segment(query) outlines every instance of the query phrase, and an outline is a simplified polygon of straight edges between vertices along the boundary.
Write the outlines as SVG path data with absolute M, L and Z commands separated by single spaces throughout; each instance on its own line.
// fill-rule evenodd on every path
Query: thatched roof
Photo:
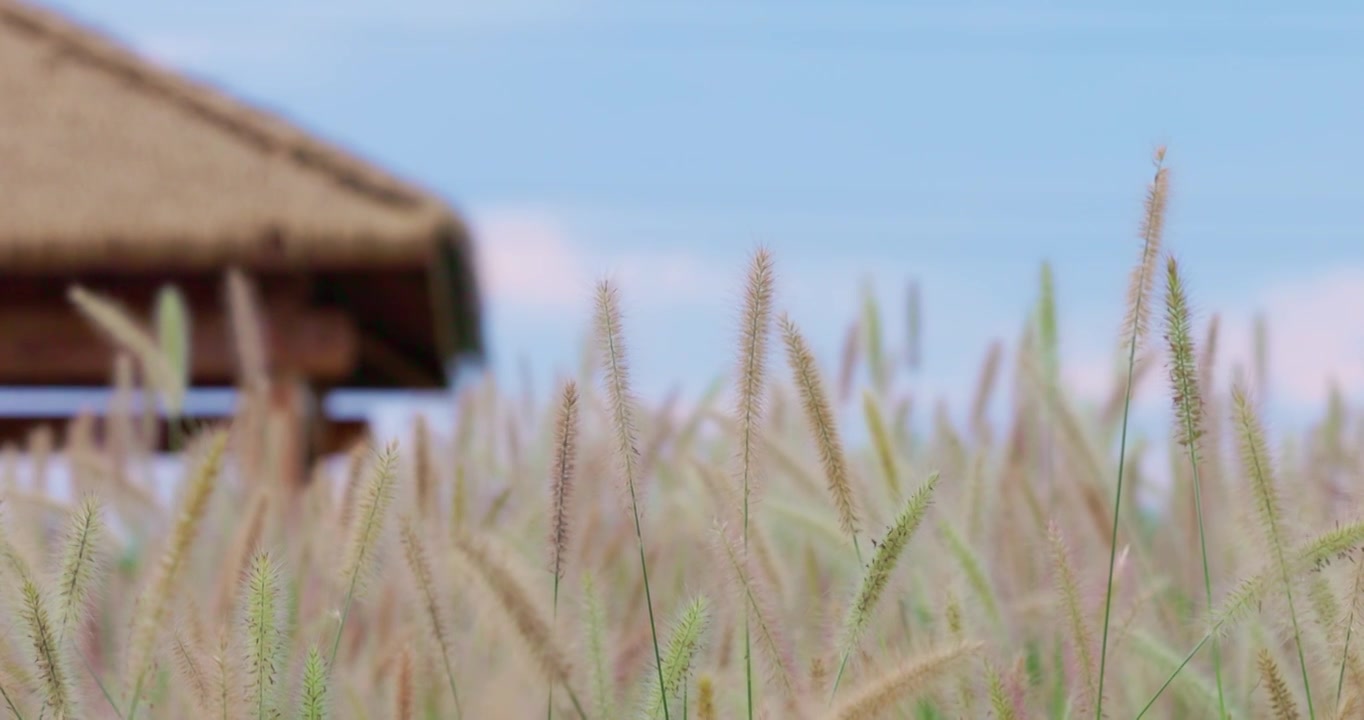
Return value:
M 431 239 L 440 227 L 458 222 L 451 210 L 435 198 L 271 116 L 212 89 L 159 68 L 98 33 L 41 8 L 13 0 L 0 0 L 0 267 L 9 270 L 96 266 L 210 264 L 226 262 L 342 265 L 404 263 L 430 252 Z
M 301 274 L 311 278 L 313 301 L 343 309 L 359 324 L 368 344 L 385 346 L 386 366 L 407 363 L 406 381 L 365 365 L 353 380 L 368 387 L 442 384 L 442 367 L 456 354 L 482 355 L 481 315 L 468 231 L 459 216 L 438 197 L 406 183 L 278 118 L 203 84 L 162 69 L 101 33 L 21 0 L 0 0 L 0 277 L 0 293 L 37 296 L 47 291 L 18 289 L 27 281 L 34 288 L 93 276 L 156 279 L 210 275 L 235 265 L 253 273 Z

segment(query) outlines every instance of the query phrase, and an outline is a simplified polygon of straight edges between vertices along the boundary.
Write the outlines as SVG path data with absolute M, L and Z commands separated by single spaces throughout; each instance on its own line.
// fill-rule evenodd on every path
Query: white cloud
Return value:
M 630 306 L 692 305 L 726 297 L 716 283 L 729 279 L 729 274 L 712 266 L 705 258 L 683 252 L 640 250 L 611 253 L 598 252 L 584 246 L 567 228 L 566 223 L 551 212 L 535 208 L 496 208 L 472 214 L 481 281 L 486 293 L 494 304 L 524 311 L 567 313 L 579 316 L 590 304 L 597 280 L 609 276 L 629 299 Z
M 561 223 L 547 213 L 531 209 L 498 209 L 474 214 L 475 245 L 482 287 L 493 303 L 510 305 L 521 309 L 552 310 L 559 308 L 579 309 L 591 288 L 590 277 L 580 250 L 572 246 Z
M 1267 289 L 1255 305 L 1228 315 L 1231 320 L 1223 334 L 1226 351 L 1218 364 L 1221 376 L 1230 380 L 1232 369 L 1237 365 L 1249 369 L 1253 351 L 1255 307 L 1264 311 L 1268 329 L 1270 392 L 1277 400 L 1299 406 L 1318 406 L 1324 402 L 1331 382 L 1336 380 L 1344 392 L 1354 394 L 1364 391 L 1364 311 L 1364 266 L 1343 267 L 1312 276 L 1279 283 Z
M 1216 367 L 1219 388 L 1226 390 L 1238 372 L 1249 375 L 1253 366 L 1255 317 L 1263 311 L 1268 329 L 1269 393 L 1273 401 L 1295 410 L 1321 407 L 1334 380 L 1346 394 L 1364 394 L 1364 294 L 1364 266 L 1346 267 L 1275 283 L 1254 294 L 1250 299 L 1215 308 L 1203 306 L 1195 321 L 1195 343 L 1205 343 L 1208 320 L 1215 311 L 1220 317 Z M 1107 397 L 1114 381 L 1113 356 L 1091 349 L 1068 360 L 1064 374 L 1071 389 L 1088 401 Z M 1145 406 L 1166 402 L 1165 357 L 1157 315 L 1148 349 L 1157 353 L 1156 364 L 1136 395 L 1136 403 Z

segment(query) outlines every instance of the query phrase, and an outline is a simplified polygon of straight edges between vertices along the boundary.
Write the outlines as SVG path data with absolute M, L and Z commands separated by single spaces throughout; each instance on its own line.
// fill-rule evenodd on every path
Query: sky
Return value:
M 891 345 L 902 343 L 906 284 L 917 279 L 924 303 L 922 391 L 963 405 L 991 341 L 1013 342 L 1035 297 L 1040 263 L 1049 260 L 1056 274 L 1064 374 L 1079 392 L 1102 395 L 1109 378 L 1155 145 L 1167 145 L 1171 192 L 1165 244 L 1184 268 L 1200 324 L 1219 313 L 1226 368 L 1248 356 L 1252 317 L 1262 311 L 1270 321 L 1270 398 L 1284 418 L 1304 417 L 1322 405 L 1330 381 L 1364 396 L 1364 203 L 1359 202 L 1364 154 L 1364 96 L 1354 90 L 1364 70 L 1364 10 L 1340 1 L 1298 11 L 1276 3 L 1155 1 L 1105 10 L 1079 2 L 691 1 L 248 0 L 189 4 L 165 0 L 64 0 L 56 5 L 165 63 L 275 112 L 442 195 L 472 220 L 485 292 L 492 367 L 512 378 L 525 357 L 540 388 L 578 363 L 595 281 L 609 275 L 620 283 L 639 394 L 659 398 L 675 384 L 694 394 L 730 367 L 746 258 L 759 243 L 773 250 L 778 278 L 777 305 L 805 330 L 828 372 L 868 285 L 883 302 Z M 1163 387 L 1152 383 L 1142 401 L 1158 407 Z

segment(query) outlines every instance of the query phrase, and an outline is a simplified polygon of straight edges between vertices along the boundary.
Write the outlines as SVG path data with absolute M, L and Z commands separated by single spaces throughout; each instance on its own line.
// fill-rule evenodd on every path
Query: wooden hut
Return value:
M 191 378 L 195 387 L 232 385 L 238 375 L 223 298 L 224 271 L 236 266 L 252 279 L 268 329 L 269 370 L 280 386 L 323 392 L 333 388 L 400 389 L 440 388 L 450 383 L 453 360 L 483 353 L 480 306 L 470 236 L 459 215 L 443 201 L 275 117 L 199 82 L 166 71 L 105 36 L 49 10 L 14 0 L 0 0 L 0 386 L 108 386 L 113 350 L 71 307 L 67 292 L 73 283 L 112 296 L 136 312 L 148 312 L 157 289 L 170 282 L 182 291 L 194 316 Z M 0 431 L 19 433 L 31 422 L 11 416 Z

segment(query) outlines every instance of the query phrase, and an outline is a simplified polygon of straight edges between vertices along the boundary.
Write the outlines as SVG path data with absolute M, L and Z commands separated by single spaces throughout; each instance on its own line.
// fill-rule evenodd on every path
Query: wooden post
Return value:
M 265 426 L 265 443 L 266 471 L 274 474 L 269 480 L 277 485 L 299 491 L 308 481 L 311 466 L 314 429 L 317 416 L 313 395 L 305 380 L 295 375 L 284 375 L 276 378 L 270 384 Z

